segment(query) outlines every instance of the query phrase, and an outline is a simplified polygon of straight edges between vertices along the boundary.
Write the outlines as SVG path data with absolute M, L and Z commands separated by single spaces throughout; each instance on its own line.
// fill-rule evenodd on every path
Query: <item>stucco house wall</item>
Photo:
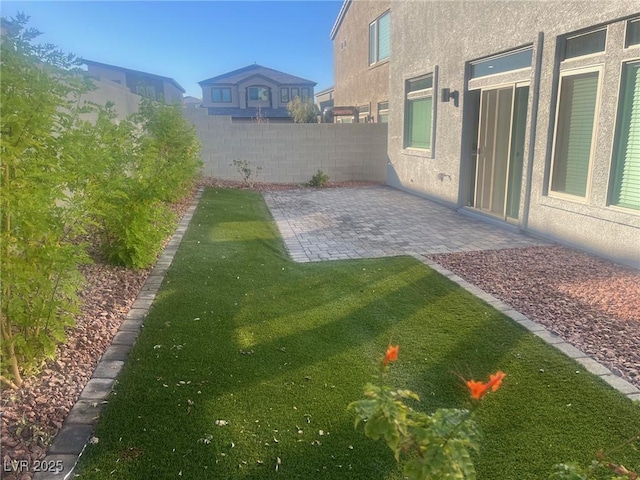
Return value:
M 125 87 L 133 94 L 138 94 L 138 87 L 141 86 L 153 87 L 155 92 L 156 100 L 163 101 L 168 104 L 182 104 L 184 90 L 175 80 L 171 78 L 112 65 L 104 64 L 86 59 L 82 62 L 88 66 L 87 75 L 94 80 L 112 82 Z
M 473 214 L 470 184 L 474 181 L 474 151 L 478 126 L 478 109 L 481 90 L 521 82 L 529 87 L 524 144 L 522 177 L 519 210 L 514 227 L 640 267 L 640 211 L 608 206 L 607 199 L 622 66 L 623 61 L 640 58 L 640 46 L 625 48 L 624 39 L 627 18 L 640 14 L 637 2 L 628 0 L 586 2 L 546 1 L 466 1 L 392 2 L 391 42 L 392 52 L 389 64 L 389 169 L 387 177 L 390 185 L 419 194 Z M 600 95 L 597 102 L 595 144 L 586 199 L 568 197 L 549 191 L 549 183 L 560 69 L 601 66 Z M 433 74 L 433 137 L 430 151 L 405 148 L 406 84 L 407 80 L 429 73 Z M 533 59 L 531 68 L 470 80 L 470 62 L 532 44 Z M 564 36 L 600 25 L 608 30 L 605 53 L 572 59 L 560 67 L 560 49 Z M 458 101 L 441 102 L 442 88 L 458 91 Z M 352 14 L 350 19 L 366 29 L 368 21 Z M 340 79 L 336 65 L 336 98 L 339 104 Z M 361 3 L 353 2 L 351 8 Z
M 359 106 L 368 105 L 374 122 L 377 122 L 377 107 L 379 103 L 388 101 L 389 83 L 389 70 L 390 60 L 396 56 L 396 46 L 392 38 L 390 59 L 378 63 L 372 66 L 369 65 L 369 25 L 391 8 L 391 2 L 387 0 L 353 0 L 345 3 L 346 11 L 335 26 L 331 36 L 333 40 L 334 62 L 334 106 Z M 391 17 L 392 32 L 395 20 L 393 11 Z M 402 2 L 394 2 L 393 10 L 397 4 Z M 412 4 L 417 2 L 407 2 Z

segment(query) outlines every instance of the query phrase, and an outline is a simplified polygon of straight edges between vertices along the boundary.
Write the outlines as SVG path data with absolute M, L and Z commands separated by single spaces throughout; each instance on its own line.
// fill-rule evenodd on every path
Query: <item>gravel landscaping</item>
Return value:
M 429 258 L 497 297 L 590 355 L 630 382 L 640 387 L 640 272 L 573 250 L 557 246 L 434 255 Z M 1 437 L 3 465 L 8 465 L 13 460 L 26 460 L 30 463 L 45 456 L 47 446 L 60 428 L 103 353 L 110 343 L 151 270 L 134 271 L 105 265 L 98 262 L 83 269 L 88 282 L 81 295 L 84 305 L 75 327 L 69 330 L 67 344 L 59 346 L 56 359 L 46 363 L 39 375 L 27 379 L 19 392 L 3 388 L 0 400 L 2 411 Z M 200 184 L 217 187 L 240 187 L 240 183 L 207 179 Z M 255 184 L 254 189 L 265 190 L 300 188 L 300 185 Z M 18 476 L 5 472 L 3 467 L 2 479 L 31 478 L 30 472 Z M 355 182 L 330 186 L 363 186 L 371 183 Z M 183 214 L 190 202 L 188 198 L 176 211 Z
M 498 298 L 583 351 L 635 386 L 640 387 L 640 272 L 585 253 L 560 246 L 540 246 L 502 250 L 432 255 L 427 257 Z

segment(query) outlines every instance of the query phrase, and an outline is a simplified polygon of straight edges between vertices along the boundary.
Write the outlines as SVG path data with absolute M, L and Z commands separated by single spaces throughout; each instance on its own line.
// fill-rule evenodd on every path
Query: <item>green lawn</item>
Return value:
M 410 257 L 300 264 L 290 261 L 264 202 L 257 192 L 208 189 L 204 195 L 96 431 L 100 443 L 88 446 L 79 463 L 80 478 L 143 479 L 185 478 L 190 479 L 401 479 L 401 473 L 385 444 L 365 438 L 362 429 L 354 430 L 354 415 L 345 408 L 352 401 L 362 398 L 364 383 L 375 379 L 378 363 L 390 341 L 400 345 L 399 361 L 391 368 L 390 379 L 393 385 L 420 393 L 423 408 L 430 411 L 438 407 L 469 407 L 470 398 L 460 377 L 485 379 L 499 368 L 508 374 L 500 390 L 486 398 L 477 418 L 484 435 L 476 464 L 480 480 L 544 479 L 554 463 L 569 460 L 587 463 L 598 449 L 614 447 L 640 431 L 640 407 L 460 287 Z M 640 454 L 627 447 L 614 457 L 629 467 L 640 467 Z M 215 425 L 221 419 L 229 425 Z

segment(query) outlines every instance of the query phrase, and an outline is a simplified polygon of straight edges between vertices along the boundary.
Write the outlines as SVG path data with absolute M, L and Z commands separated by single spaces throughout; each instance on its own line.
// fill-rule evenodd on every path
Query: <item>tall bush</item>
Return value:
M 114 113 L 107 108 L 101 110 L 95 130 L 95 135 L 99 140 L 94 146 L 110 145 L 98 164 L 98 171 L 101 181 L 90 185 L 86 195 L 90 205 L 88 209 L 96 222 L 98 235 L 103 250 L 111 263 L 136 268 L 145 268 L 152 264 L 160 250 L 164 240 L 175 225 L 175 214 L 168 208 L 168 203 L 183 197 L 188 191 L 200 168 L 199 143 L 194 128 L 186 122 L 178 106 L 169 106 L 146 99 L 141 103 L 140 112 L 117 124 L 113 121 Z
M 290 116 L 293 119 L 294 123 L 318 123 L 318 116 L 320 113 L 318 107 L 310 99 L 306 100 L 302 100 L 297 96 L 286 105 Z
M 29 18 L 19 13 L 10 23 L 0 46 L 2 74 L 0 132 L 0 262 L 1 286 L 0 333 L 2 337 L 0 352 L 0 381 L 13 388 L 21 386 L 23 374 L 35 371 L 45 359 L 54 356 L 57 343 L 63 341 L 65 327 L 70 326 L 79 307 L 78 293 L 83 281 L 78 266 L 89 259 L 81 239 L 92 233 L 112 263 L 138 268 L 151 266 L 175 222 L 175 216 L 167 205 L 187 192 L 199 169 L 199 145 L 195 130 L 182 116 L 181 108 L 144 100 L 137 114 L 117 122 L 112 103 L 104 106 L 83 104 L 83 94 L 95 87 L 75 69 L 75 57 L 64 54 L 51 45 L 34 45 L 33 40 L 41 33 L 26 26 Z M 82 115 L 91 111 L 98 114 L 95 122 L 87 122 Z
M 0 119 L 0 183 L 2 190 L 0 197 L 0 249 L 1 295 L 0 326 L 2 341 L 0 370 L 2 382 L 16 389 L 22 382 L 22 372 L 30 372 L 37 368 L 42 359 L 54 355 L 56 344 L 64 338 L 64 327 L 71 324 L 78 305 L 77 290 L 82 282 L 77 265 L 86 259 L 82 246 L 72 241 L 84 228 L 83 214 L 69 197 L 67 183 L 69 163 L 62 152 L 69 139 L 66 135 L 67 128 L 82 111 L 74 101 L 90 87 L 69 70 L 73 65 L 73 57 L 62 53 L 50 45 L 33 46 L 31 41 L 39 35 L 38 30 L 24 28 L 29 18 L 19 14 L 11 23 L 0 45 L 2 80 L 0 85 L 2 112 Z

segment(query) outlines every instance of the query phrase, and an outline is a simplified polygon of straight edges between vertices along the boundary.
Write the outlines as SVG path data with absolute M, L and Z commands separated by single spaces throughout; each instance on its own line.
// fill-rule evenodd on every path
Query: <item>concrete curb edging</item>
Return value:
M 495 297 L 476 286 L 471 284 L 454 273 L 421 255 L 413 252 L 411 256 L 453 281 L 469 292 L 503 313 L 550 345 L 554 347 L 579 364 L 589 372 L 603 379 L 606 383 L 626 396 L 633 401 L 640 401 L 640 389 L 629 382 L 616 375 L 606 367 L 595 360 L 574 346 L 566 342 L 559 336 L 552 333 L 541 325 L 530 319 Z
M 165 275 L 176 253 L 205 189 L 199 188 L 186 212 L 180 221 L 174 235 L 165 247 L 131 307 L 110 345 L 104 353 L 88 382 L 74 405 L 40 465 L 48 467 L 52 470 L 36 472 L 33 480 L 58 480 L 71 478 L 75 467 L 88 442 L 93 441 L 91 434 L 110 393 L 130 351 L 135 343 L 146 316 L 159 290 Z

